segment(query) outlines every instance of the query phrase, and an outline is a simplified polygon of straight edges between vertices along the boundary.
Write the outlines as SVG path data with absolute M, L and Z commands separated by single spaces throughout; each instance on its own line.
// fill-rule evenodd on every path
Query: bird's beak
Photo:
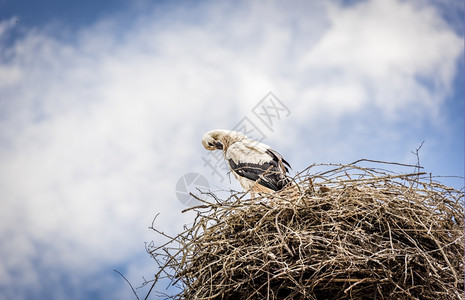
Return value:
M 210 141 L 212 142 L 208 142 L 208 144 L 204 144 L 205 148 L 208 150 L 223 150 L 223 144 L 221 142 L 217 141 Z
M 219 150 L 223 150 L 223 144 L 221 142 L 217 141 L 215 144 L 215 147 Z

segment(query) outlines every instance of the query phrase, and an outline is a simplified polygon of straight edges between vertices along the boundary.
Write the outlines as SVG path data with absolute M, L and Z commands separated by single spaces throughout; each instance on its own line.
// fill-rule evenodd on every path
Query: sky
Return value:
M 194 215 L 180 212 L 192 204 L 184 195 L 198 186 L 218 191 L 240 188 L 215 155 L 207 153 L 199 141 L 205 132 L 217 128 L 244 130 L 280 152 L 291 165 L 293 175 L 314 163 L 349 163 L 363 158 L 416 165 L 418 157 L 425 171 L 444 184 L 460 189 L 463 185 L 464 167 L 464 77 L 463 0 L 270 1 L 47 1 L 0 0 L 0 258 L 0 299 L 134 299 L 128 284 L 113 270 L 119 270 L 136 288 L 153 277 L 158 267 L 145 251 L 146 243 L 161 243 L 159 236 L 149 229 L 155 216 L 154 226 L 172 236 L 193 221 Z M 146 287 L 136 290 L 142 299 L 147 291 Z M 413 167 L 394 171 L 413 172 Z M 158 290 L 170 293 L 164 284 Z

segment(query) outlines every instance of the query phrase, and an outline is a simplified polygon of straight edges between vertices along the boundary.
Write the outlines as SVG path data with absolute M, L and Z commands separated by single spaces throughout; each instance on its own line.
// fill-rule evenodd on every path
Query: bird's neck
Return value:
M 231 145 L 236 142 L 240 140 L 244 140 L 244 137 L 242 136 L 228 135 L 230 136 L 224 136 L 222 139 L 223 148 L 223 152 L 226 153 L 226 152 Z

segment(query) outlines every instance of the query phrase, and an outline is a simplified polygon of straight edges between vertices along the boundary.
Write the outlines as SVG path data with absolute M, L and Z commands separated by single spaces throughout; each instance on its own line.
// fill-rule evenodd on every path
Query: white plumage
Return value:
M 202 142 L 203 146 L 208 150 L 222 150 L 223 155 L 229 166 L 232 172 L 246 191 L 250 190 L 253 198 L 253 192 L 266 192 L 277 191 L 282 189 L 289 184 L 289 180 L 286 174 L 288 170 L 286 166 L 291 167 L 279 153 L 262 143 L 250 139 L 239 132 L 218 129 L 207 132 L 203 137 Z

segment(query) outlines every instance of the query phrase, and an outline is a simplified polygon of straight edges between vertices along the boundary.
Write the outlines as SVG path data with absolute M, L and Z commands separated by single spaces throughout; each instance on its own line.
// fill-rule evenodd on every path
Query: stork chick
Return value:
M 250 139 L 242 133 L 219 129 L 207 132 L 203 137 L 201 141 L 206 150 L 222 150 L 224 158 L 227 161 L 231 171 L 244 189 L 251 192 L 251 197 L 254 198 L 256 192 L 263 192 L 268 193 L 281 190 L 290 183 L 289 179 L 286 174 L 288 170 L 286 166 L 290 167 L 289 163 L 276 151 L 272 149 L 267 145 Z

